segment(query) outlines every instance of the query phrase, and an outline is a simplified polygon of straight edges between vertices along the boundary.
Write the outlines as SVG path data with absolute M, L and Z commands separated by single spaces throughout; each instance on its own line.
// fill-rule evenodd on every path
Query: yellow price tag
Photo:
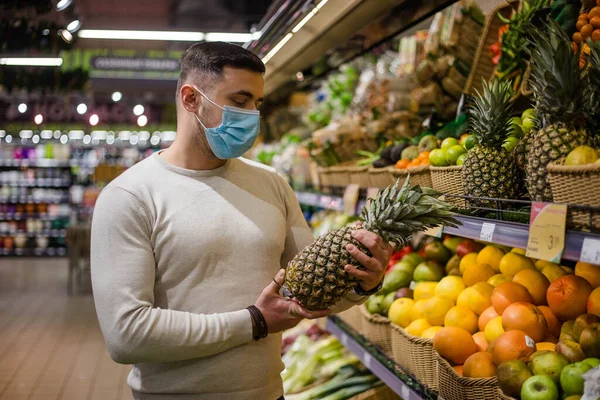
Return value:
M 531 210 L 529 236 L 526 253 L 527 257 L 541 259 L 557 263 L 559 263 L 565 246 L 567 205 L 533 202 Z
M 424 231 L 423 233 L 430 236 L 438 238 L 441 238 L 442 236 L 443 226 L 438 226 L 436 227 L 430 228 Z
M 344 212 L 348 215 L 356 215 L 356 210 L 359 194 L 360 186 L 357 184 L 351 184 L 346 187 L 343 198 Z

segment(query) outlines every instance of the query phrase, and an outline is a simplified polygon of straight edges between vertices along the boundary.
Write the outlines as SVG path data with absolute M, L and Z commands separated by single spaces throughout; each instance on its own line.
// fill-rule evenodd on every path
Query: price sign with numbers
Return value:
M 356 210 L 359 194 L 360 186 L 357 184 L 351 184 L 346 187 L 343 198 L 344 212 L 348 215 L 356 215 Z
M 492 242 L 493 240 L 493 236 L 495 228 L 495 224 L 491 223 L 483 223 L 482 226 L 480 234 L 480 240 L 488 242 Z
M 600 239 L 590 238 L 585 238 L 583 242 L 582 248 L 580 256 L 580 260 L 588 263 L 600 265 Z
M 531 210 L 529 236 L 526 253 L 527 257 L 530 257 L 549 261 L 559 263 L 565 246 L 567 205 L 559 204 L 533 202 Z

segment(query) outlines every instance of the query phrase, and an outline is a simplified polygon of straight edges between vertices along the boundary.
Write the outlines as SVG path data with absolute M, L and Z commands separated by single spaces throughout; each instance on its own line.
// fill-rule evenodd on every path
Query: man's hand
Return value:
M 360 270 L 351 265 L 345 265 L 345 271 L 354 277 L 359 279 L 361 288 L 365 291 L 369 291 L 374 289 L 379 284 L 383 278 L 393 251 L 392 247 L 379 236 L 366 230 L 356 230 L 352 232 L 353 238 L 365 246 L 374 257 L 370 257 L 362 252 L 355 246 L 351 244 L 347 245 L 346 250 L 366 269 Z
M 278 273 L 273 282 L 268 285 L 263 291 L 255 304 L 259 309 L 265 318 L 268 328 L 269 334 L 279 332 L 294 327 L 303 319 L 314 319 L 324 317 L 331 314 L 331 310 L 328 309 L 315 311 L 310 311 L 306 309 L 295 299 L 288 299 L 280 295 L 279 291 L 284 282 L 285 270 L 281 269 Z

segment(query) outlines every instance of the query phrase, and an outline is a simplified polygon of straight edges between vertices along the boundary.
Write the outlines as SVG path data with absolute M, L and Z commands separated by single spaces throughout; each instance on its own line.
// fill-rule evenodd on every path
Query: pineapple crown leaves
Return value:
M 535 27 L 530 42 L 532 46 L 530 51 L 532 58 L 530 84 L 533 91 L 537 107 L 544 116 L 548 124 L 563 122 L 569 124 L 578 124 L 583 114 L 582 108 L 584 96 L 585 82 L 582 78 L 581 70 L 579 65 L 580 59 L 580 50 L 574 50 L 568 36 L 554 20 L 549 21 L 551 22 L 543 24 L 541 28 Z
M 409 176 L 401 187 L 399 179 L 394 185 L 389 186 L 384 190 L 379 192 L 375 198 L 371 200 L 371 208 L 362 207 L 361 218 L 364 222 L 364 228 L 379 235 L 387 242 L 393 243 L 397 246 L 405 245 L 414 232 L 420 231 L 441 225 L 446 226 L 456 227 L 461 223 L 454 218 L 453 206 L 438 199 L 441 194 L 433 189 L 410 185 Z
M 588 38 L 588 44 L 590 51 L 586 58 L 585 77 L 587 81 L 585 99 L 585 114 L 587 119 L 590 119 L 590 122 L 596 122 L 595 126 L 600 123 L 598 120 L 600 117 L 600 42 L 595 42 Z
M 512 126 L 510 120 L 513 108 L 513 101 L 510 100 L 514 93 L 511 86 L 511 82 L 495 79 L 490 83 L 483 81 L 483 92 L 476 91 L 476 95 L 472 104 L 468 110 L 470 117 L 471 128 L 473 132 L 482 146 L 500 149 L 505 139 L 509 136 Z

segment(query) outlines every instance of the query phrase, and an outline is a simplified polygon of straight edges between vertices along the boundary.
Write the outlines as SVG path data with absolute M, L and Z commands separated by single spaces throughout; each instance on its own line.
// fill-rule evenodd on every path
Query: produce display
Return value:
M 351 236 L 356 227 L 345 227 L 321 236 L 311 245 L 302 250 L 286 267 L 285 284 L 288 290 L 306 307 L 313 310 L 324 309 L 334 304 L 355 287 L 357 280 L 349 276 L 343 267 L 347 264 L 362 267 L 347 251 L 345 246 L 352 244 L 367 254 L 370 254 L 366 248 Z M 399 182 L 378 193 L 369 208 L 364 207 L 361 214 L 362 228 L 375 233 L 382 237 L 385 241 L 399 245 L 404 245 L 414 232 L 441 225 L 446 226 L 456 226 L 457 222 L 453 217 L 452 206 L 438 199 L 440 194 L 430 189 L 411 186 L 408 178 L 401 187 Z

